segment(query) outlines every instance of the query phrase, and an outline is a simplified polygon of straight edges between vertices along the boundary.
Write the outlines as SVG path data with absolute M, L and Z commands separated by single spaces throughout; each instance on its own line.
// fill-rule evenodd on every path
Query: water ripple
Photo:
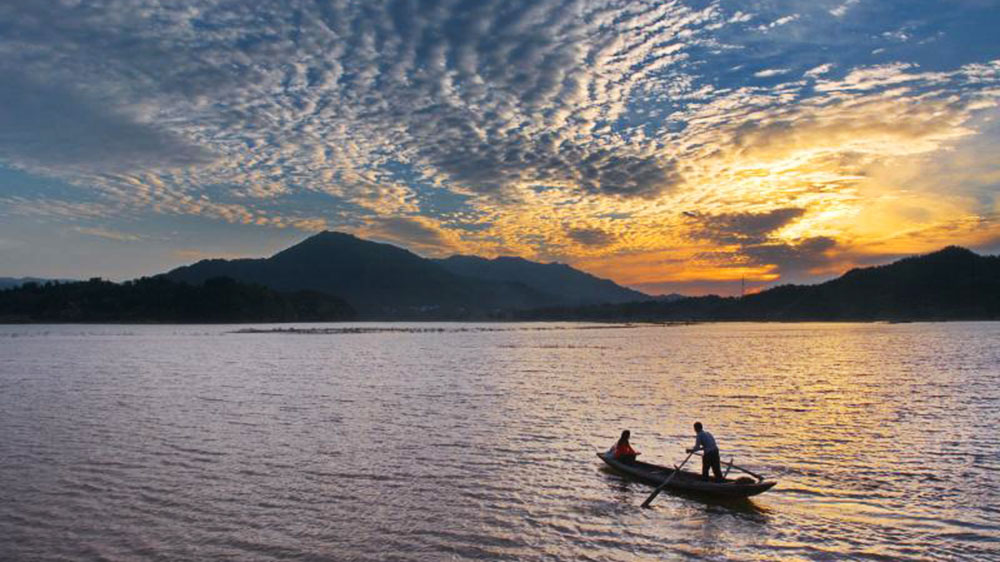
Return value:
M 1000 324 L 953 323 L 892 325 L 844 324 L 642 326 L 551 324 L 470 324 L 265 326 L 240 334 L 231 326 L 0 326 L 0 559 L 196 560 L 425 560 L 844 559 L 867 560 L 986 559 L 1000 557 L 1000 345 Z M 724 457 L 779 480 L 778 487 L 748 503 L 721 502 L 664 493 L 649 511 L 637 508 L 651 489 L 607 471 L 595 456 L 628 427 L 644 459 L 678 462 L 693 441 L 690 423 L 700 418 L 718 438 Z

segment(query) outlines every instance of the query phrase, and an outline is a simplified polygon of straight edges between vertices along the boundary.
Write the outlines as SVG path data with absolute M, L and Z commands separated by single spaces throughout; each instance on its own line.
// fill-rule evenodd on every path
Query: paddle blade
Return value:
M 663 488 L 664 486 L 661 485 L 654 490 L 640 506 L 644 508 L 648 508 L 651 502 L 656 498 Z
M 680 471 L 680 469 L 684 466 L 694 453 L 692 450 L 679 466 L 675 465 L 675 469 L 665 481 L 657 487 L 645 501 L 640 506 L 646 508 L 655 498 L 673 479 Z

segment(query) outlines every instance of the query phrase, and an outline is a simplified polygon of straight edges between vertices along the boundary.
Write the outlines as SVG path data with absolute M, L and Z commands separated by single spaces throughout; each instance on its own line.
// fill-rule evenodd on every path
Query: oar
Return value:
M 646 509 L 655 498 L 672 480 L 680 471 L 681 469 L 691 457 L 694 453 L 692 450 L 680 465 L 676 467 L 673 473 L 651 493 L 651 495 L 640 505 Z

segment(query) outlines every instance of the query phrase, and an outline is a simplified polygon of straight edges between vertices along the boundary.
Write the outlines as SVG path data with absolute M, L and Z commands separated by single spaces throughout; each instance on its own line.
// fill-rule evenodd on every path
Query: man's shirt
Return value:
M 694 450 L 703 449 L 707 452 L 710 452 L 718 449 L 715 439 L 709 432 L 702 430 L 697 433 Z

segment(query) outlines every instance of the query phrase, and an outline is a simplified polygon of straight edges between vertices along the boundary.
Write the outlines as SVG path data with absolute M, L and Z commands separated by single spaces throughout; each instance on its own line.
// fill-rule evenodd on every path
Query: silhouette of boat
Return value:
M 746 498 L 760 494 L 772 488 L 777 482 L 759 478 L 755 480 L 749 477 L 727 478 L 722 483 L 702 479 L 701 474 L 682 470 L 666 486 L 670 490 L 714 496 L 718 498 Z M 673 468 L 637 461 L 629 463 L 619 461 L 607 453 L 596 453 L 602 460 L 618 472 L 653 486 L 659 486 L 674 472 Z

